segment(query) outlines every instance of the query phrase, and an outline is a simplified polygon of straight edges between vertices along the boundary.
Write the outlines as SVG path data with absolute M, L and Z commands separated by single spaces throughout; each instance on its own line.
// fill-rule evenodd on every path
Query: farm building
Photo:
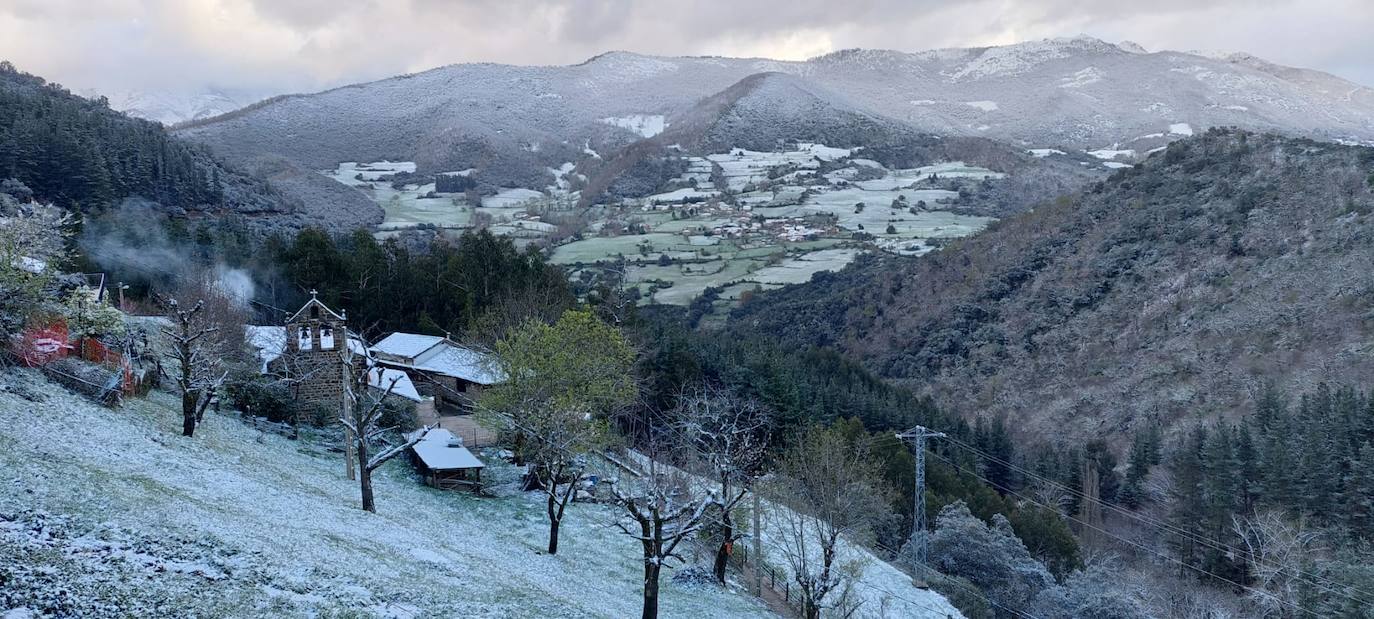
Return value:
M 447 430 L 440 428 L 416 430 L 425 434 L 411 449 L 412 460 L 422 476 L 426 484 L 439 489 L 480 488 L 481 472 L 485 465 L 463 445 L 462 441 Z
M 494 360 L 488 355 L 462 346 L 445 337 L 405 333 L 393 333 L 374 345 L 369 350 L 375 363 L 381 366 L 406 372 L 411 378 L 420 394 L 433 397 L 438 411 L 467 411 L 481 388 L 502 382 L 504 378 Z

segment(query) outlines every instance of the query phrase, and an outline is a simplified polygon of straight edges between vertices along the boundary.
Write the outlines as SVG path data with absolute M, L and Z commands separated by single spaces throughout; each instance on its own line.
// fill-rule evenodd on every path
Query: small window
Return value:
M 321 327 L 320 341 L 321 345 L 320 350 L 330 350 L 334 349 L 335 343 L 332 327 L 326 325 Z
M 298 350 L 310 350 L 313 348 L 311 328 L 308 326 L 303 326 L 299 328 L 298 339 Z

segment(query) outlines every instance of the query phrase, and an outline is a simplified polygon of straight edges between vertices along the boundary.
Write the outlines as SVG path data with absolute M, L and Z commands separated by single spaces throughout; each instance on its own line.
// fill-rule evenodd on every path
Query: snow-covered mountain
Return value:
M 1336 140 L 1374 141 L 1374 90 L 1317 71 L 1284 67 L 1244 55 L 1214 56 L 1168 51 L 1150 53 L 1133 44 L 1114 44 L 1081 36 L 994 47 L 924 51 L 846 50 L 800 62 L 712 57 L 656 57 L 613 51 L 572 66 L 459 65 L 311 94 L 281 97 L 246 110 L 191 124 L 181 134 L 208 143 L 230 156 L 276 153 L 321 170 L 342 161 L 411 160 L 428 171 L 465 169 L 502 170 L 504 183 L 521 184 L 520 176 L 582 159 L 587 145 L 604 154 L 700 114 L 700 104 L 758 73 L 786 74 L 791 80 L 771 79 L 748 91 L 746 105 L 721 106 L 725 111 L 784 109 L 799 113 L 790 97 L 804 92 L 808 108 L 824 116 L 814 126 L 834 129 L 829 114 L 880 119 L 920 132 L 948 136 L 979 136 L 1008 141 L 1022 147 L 1066 147 L 1083 150 L 1110 150 L 1131 159 L 1170 141 L 1213 126 L 1236 126 Z M 758 125 L 736 118 L 732 131 L 752 132 Z M 524 186 L 541 187 L 549 181 L 540 177 Z
M 83 90 L 80 94 L 88 98 L 106 96 L 111 108 L 133 116 L 162 123 L 170 126 L 185 122 L 204 119 L 236 110 L 264 99 L 268 95 L 249 91 L 206 88 L 191 92 L 173 92 L 134 90 L 130 89 L 109 91 L 92 89 Z

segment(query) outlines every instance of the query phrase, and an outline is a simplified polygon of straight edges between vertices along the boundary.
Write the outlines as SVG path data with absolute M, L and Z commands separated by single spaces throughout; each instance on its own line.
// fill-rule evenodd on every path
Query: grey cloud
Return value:
M 1326 70 L 1368 84 L 1374 84 L 1374 5 L 1364 0 L 1278 0 L 1261 4 L 1239 0 L 1156 0 L 1140 3 L 1116 3 L 1094 0 L 683 0 L 364 0 L 356 2 L 325 0 L 0 0 L 0 58 L 73 87 L 196 89 L 208 84 L 280 91 L 305 91 L 453 63 L 478 61 L 523 64 L 570 64 L 612 48 L 661 55 L 804 55 L 854 47 L 910 50 L 1009 43 L 1018 40 L 1085 33 L 1113 41 L 1132 40 L 1151 49 L 1219 49 L 1245 51 L 1277 62 Z

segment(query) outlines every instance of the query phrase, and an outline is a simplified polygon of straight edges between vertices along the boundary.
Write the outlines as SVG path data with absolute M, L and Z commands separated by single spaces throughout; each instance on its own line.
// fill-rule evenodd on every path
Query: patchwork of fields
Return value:
M 932 240 L 965 236 L 983 229 L 992 218 L 961 215 L 948 210 L 959 183 L 995 182 L 1004 175 L 955 161 L 913 169 L 889 169 L 860 155 L 862 151 L 799 142 L 775 153 L 739 149 L 699 157 L 682 155 L 685 170 L 649 196 L 576 210 L 575 167 L 571 162 L 552 170 L 556 183 L 542 190 L 503 188 L 490 195 L 436 192 L 436 183 L 406 183 L 417 169 L 413 162 L 344 163 L 325 174 L 340 182 L 360 189 L 384 208 L 386 215 L 379 236 L 415 226 L 457 231 L 483 227 L 525 243 L 549 245 L 553 262 L 567 266 L 574 278 L 609 267 L 618 270 L 624 283 L 639 289 L 644 302 L 686 305 L 713 288 L 722 307 L 732 304 L 747 292 L 803 282 L 817 272 L 839 270 L 864 251 L 875 250 L 916 255 L 933 249 Z M 470 171 L 441 172 L 462 177 Z

